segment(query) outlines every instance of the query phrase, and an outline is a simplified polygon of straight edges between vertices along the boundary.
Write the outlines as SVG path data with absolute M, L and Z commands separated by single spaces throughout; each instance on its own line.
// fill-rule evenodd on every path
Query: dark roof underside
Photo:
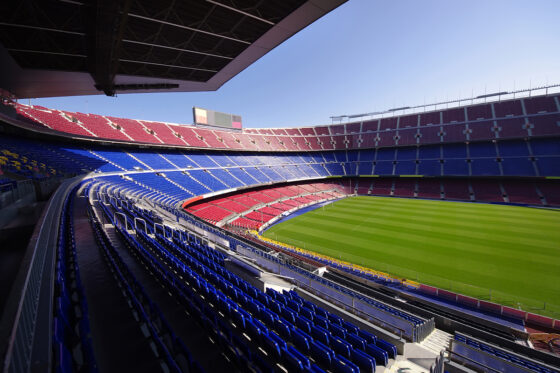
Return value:
M 83 79 L 87 75 L 93 92 L 84 93 L 83 82 L 77 82 L 81 88 L 74 94 L 91 94 L 98 90 L 112 96 L 115 92 L 167 90 L 191 91 L 216 89 L 248 65 L 299 30 L 345 1 L 341 0 L 159 0 L 63 0 L 55 1 L 10 0 L 0 2 L 0 42 L 3 46 L 4 57 L 9 55 L 21 70 L 50 72 L 79 73 L 66 76 Z M 3 86 L 20 97 L 29 97 L 11 78 L 11 86 Z M 46 92 L 41 96 L 57 95 Z

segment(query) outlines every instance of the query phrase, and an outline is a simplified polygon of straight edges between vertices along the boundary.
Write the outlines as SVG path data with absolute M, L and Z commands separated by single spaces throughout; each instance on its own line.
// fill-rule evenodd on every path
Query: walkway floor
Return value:
M 158 372 L 162 370 L 156 359 L 147 339 L 142 332 L 138 323 L 134 318 L 132 312 L 111 271 L 95 241 L 94 234 L 87 215 L 87 201 L 83 196 L 75 199 L 74 214 L 74 222 L 77 256 L 80 273 L 88 305 L 94 352 L 100 372 Z

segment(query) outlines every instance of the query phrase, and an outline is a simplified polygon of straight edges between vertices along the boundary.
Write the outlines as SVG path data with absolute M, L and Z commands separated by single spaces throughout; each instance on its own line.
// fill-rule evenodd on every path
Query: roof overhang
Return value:
M 208 91 L 214 91 L 280 44 L 304 28 L 342 4 L 348 0 L 308 0 L 270 28 L 253 42 L 248 44 L 242 52 L 232 58 L 206 81 L 201 81 L 163 78 L 158 76 L 114 74 L 114 93 L 183 92 Z M 20 67 L 12 55 L 12 49 L 9 50 L 0 44 L 0 59 L 3 67 L 0 71 L 0 86 L 14 94 L 19 98 L 31 98 L 103 94 L 103 89 L 96 86 L 95 75 L 89 71 L 71 71 L 25 68 Z M 148 64 L 158 65 L 158 63 L 148 62 Z M 249 13 L 248 17 L 255 17 Z

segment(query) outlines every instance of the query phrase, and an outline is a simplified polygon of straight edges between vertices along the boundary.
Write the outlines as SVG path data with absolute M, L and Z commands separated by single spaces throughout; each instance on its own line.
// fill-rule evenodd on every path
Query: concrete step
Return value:
M 434 331 L 420 343 L 420 347 L 421 346 L 437 354 L 442 350 L 448 349 L 450 341 L 453 337 L 453 335 L 438 329 L 434 329 Z

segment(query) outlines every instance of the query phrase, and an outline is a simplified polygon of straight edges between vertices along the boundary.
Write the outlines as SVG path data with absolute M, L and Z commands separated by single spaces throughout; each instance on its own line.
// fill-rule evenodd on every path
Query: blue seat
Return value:
M 346 330 L 340 326 L 331 323 L 329 329 L 332 333 L 334 335 L 344 339 L 346 338 Z
M 270 300 L 269 303 L 269 308 L 274 312 L 277 314 L 281 314 L 282 310 L 282 304 L 274 300 Z
M 275 323 L 277 316 L 268 310 L 264 309 L 261 312 L 261 319 L 263 320 L 264 324 L 268 326 L 269 328 L 273 328 L 275 327 Z
M 56 317 L 55 316 L 53 320 L 54 326 L 54 340 L 57 342 L 64 344 L 66 339 L 66 329 L 63 321 Z
M 326 311 L 319 307 L 315 307 L 315 314 L 318 316 L 320 316 L 327 319 L 328 315 Z
M 377 365 L 387 366 L 388 362 L 388 353 L 374 344 L 368 344 L 366 347 L 366 353 L 367 353 L 375 359 Z
M 300 305 L 300 304 L 291 299 L 288 299 L 287 302 L 287 306 L 292 309 L 298 314 L 299 314 L 301 306 Z
M 73 373 L 72 360 L 72 356 L 69 350 L 61 343 L 55 343 L 56 365 L 57 363 L 56 369 L 55 367 L 57 373 Z
M 249 336 L 253 342 L 258 343 L 262 342 L 261 341 L 261 334 L 263 334 L 261 330 L 252 320 L 248 320 L 246 323 L 247 327 L 246 331 Z
M 376 345 L 387 352 L 389 356 L 389 358 L 396 358 L 397 352 L 396 348 L 397 347 L 392 344 L 381 339 L 378 339 Z
M 325 318 L 316 314 L 314 320 L 313 320 L 315 324 L 316 325 L 328 330 L 329 326 L 329 322 L 328 319 Z
M 345 321 L 343 321 L 343 325 L 342 325 L 349 333 L 358 334 L 358 329 L 356 326 L 349 322 Z
M 257 353 L 251 354 L 252 362 L 257 366 L 259 371 L 263 373 L 274 373 L 274 366 L 273 359 L 271 359 L 270 355 L 266 355 L 261 351 L 257 349 Z M 249 360 L 245 356 L 237 355 L 237 359 L 238 363 L 242 366 L 248 366 Z
M 336 356 L 333 362 L 333 371 L 336 373 L 360 373 L 360 371 L 359 367 L 349 360 L 342 356 Z
M 263 348 L 267 353 L 270 356 L 277 358 L 281 357 L 281 349 L 279 345 L 274 339 L 269 336 L 271 335 L 262 335 L 263 347 Z
M 297 316 L 296 319 L 296 325 L 304 331 L 309 334 L 311 333 L 311 328 L 312 322 L 306 318 L 302 316 Z
M 376 368 L 376 364 L 375 359 L 361 350 L 355 348 L 352 353 L 352 359 L 360 369 L 360 373 L 374 373 Z
M 308 335 L 300 330 L 294 329 L 291 334 L 292 336 L 292 341 L 295 346 L 299 349 L 305 352 L 308 352 L 310 348 L 310 343 L 313 339 Z
M 322 365 L 330 368 L 335 355 L 334 351 L 333 351 L 327 346 L 318 341 L 312 341 L 311 346 L 310 352 L 310 356 L 316 361 Z
M 358 331 L 358 335 L 363 338 L 368 342 L 366 343 L 371 343 L 375 344 L 377 340 L 377 337 L 374 335 L 368 332 L 361 329 Z
M 313 364 L 309 370 L 309 372 L 316 373 L 327 373 L 324 370 L 317 366 L 318 365 Z
M 325 345 L 329 345 L 330 343 L 329 338 L 330 332 L 327 330 L 321 327 L 315 325 L 311 327 L 312 331 L 311 334 L 313 338 L 325 344 Z
M 352 348 L 351 344 L 343 340 L 338 337 L 334 337 L 330 339 L 332 340 L 330 345 L 333 350 L 338 354 L 345 357 L 350 358 L 351 356 Z
M 310 362 L 308 358 L 303 355 L 293 347 L 289 347 L 284 353 L 284 362 L 289 372 L 304 372 L 305 370 L 310 368 Z
M 305 317 L 311 321 L 314 321 L 314 312 L 310 308 L 303 306 L 301 309 L 300 315 Z
M 269 304 L 269 299 L 266 293 L 258 292 L 258 299 L 263 305 L 268 306 Z
M 293 329 L 293 325 L 283 318 L 279 318 L 276 322 L 276 326 L 275 328 L 279 333 L 281 337 L 287 340 L 291 339 L 291 330 Z
M 347 341 L 352 344 L 353 347 L 358 349 L 365 350 L 365 347 L 367 343 L 365 339 L 358 336 L 359 335 L 353 334 L 347 334 L 347 336 L 346 341 Z
M 340 317 L 333 314 L 328 314 L 328 318 L 331 323 L 331 324 L 335 324 L 339 326 L 342 326 L 342 319 Z
M 269 332 L 268 336 L 273 340 L 277 342 L 281 350 L 285 350 L 287 348 L 287 344 L 285 340 L 283 339 L 277 334 L 273 331 L 269 331 Z
M 296 313 L 293 312 L 293 311 L 286 307 L 282 309 L 282 316 L 287 319 L 290 323 L 295 324 L 296 322 Z

